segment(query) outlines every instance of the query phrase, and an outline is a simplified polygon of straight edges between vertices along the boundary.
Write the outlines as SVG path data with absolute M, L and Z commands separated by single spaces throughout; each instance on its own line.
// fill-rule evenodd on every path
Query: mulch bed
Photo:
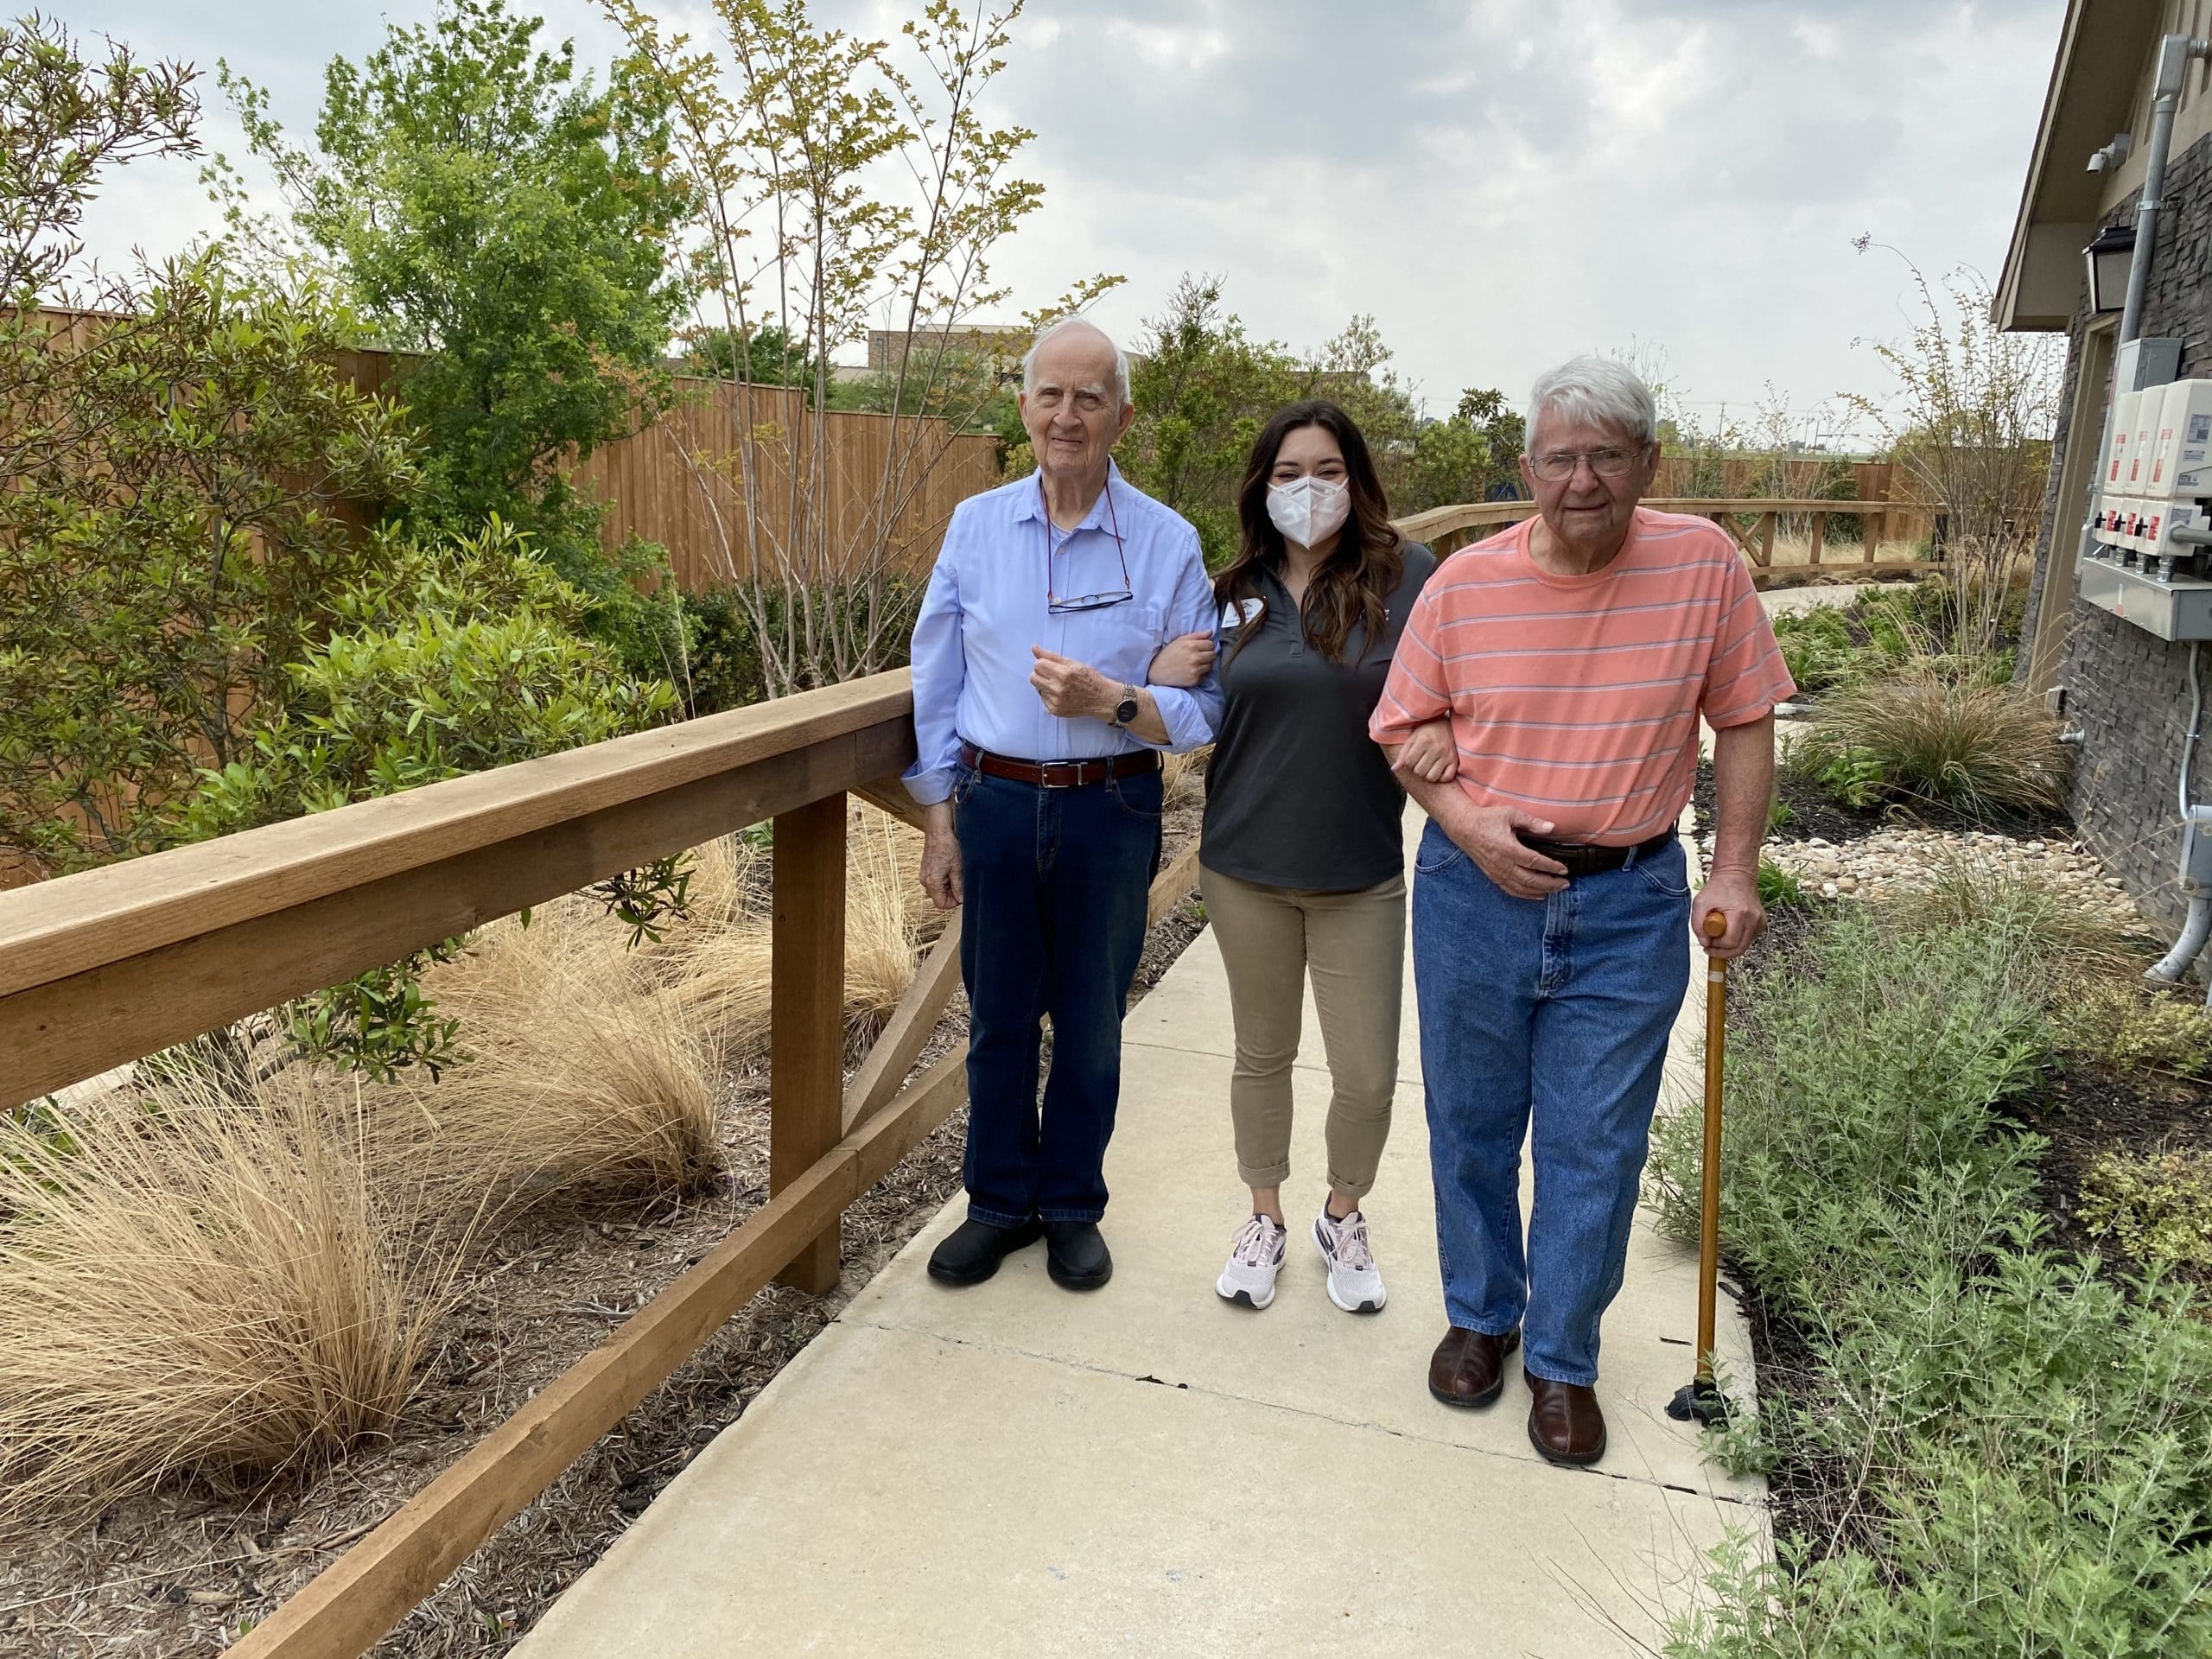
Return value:
M 115 1505 L 86 1524 L 11 1540 L 0 1567 L 0 1655 L 174 1659 L 219 1653 L 243 1626 L 268 1614 L 741 1224 L 766 1198 L 767 1096 L 765 1070 L 733 1077 L 725 1104 L 726 1167 L 717 1187 L 699 1198 L 646 1211 L 576 1209 L 541 1214 L 509 1230 L 488 1249 L 424 1373 L 421 1389 L 385 1444 L 362 1449 L 316 1481 L 286 1481 L 242 1498 L 184 1485 Z M 594 1562 L 697 1452 L 737 1419 L 769 1382 L 960 1188 L 966 1115 L 963 1108 L 845 1214 L 842 1282 L 833 1294 L 815 1299 L 779 1286 L 766 1290 L 372 1651 L 379 1659 L 442 1659 L 505 1651 Z M 1186 901 L 1147 937 L 1132 1001 L 1153 987 L 1205 924 Z M 925 1068 L 965 1039 L 965 998 L 957 996 L 918 1064 Z M 1166 814 L 1163 867 L 1198 834 L 1201 808 L 1185 804 Z
M 2196 1079 L 2140 1071 L 2121 1072 L 2085 1059 L 2051 1077 L 2039 1096 L 2013 1109 L 2023 1127 L 2045 1138 L 2049 1145 L 2038 1160 L 2042 1205 L 2051 1223 L 2049 1243 L 2079 1258 L 2096 1252 L 2106 1274 L 2120 1282 L 2145 1269 L 2129 1259 L 2113 1237 L 2094 1236 L 2080 1221 L 2079 1203 L 2083 1179 L 2101 1156 L 2116 1152 L 2150 1156 L 2174 1149 L 2212 1154 L 2212 1085 Z

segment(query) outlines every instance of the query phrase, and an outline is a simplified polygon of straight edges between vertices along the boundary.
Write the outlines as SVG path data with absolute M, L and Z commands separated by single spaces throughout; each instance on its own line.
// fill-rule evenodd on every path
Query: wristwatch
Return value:
M 1117 727 L 1127 728 L 1141 713 L 1141 704 L 1135 687 L 1124 685 L 1121 690 L 1121 696 L 1115 707 L 1111 722 Z

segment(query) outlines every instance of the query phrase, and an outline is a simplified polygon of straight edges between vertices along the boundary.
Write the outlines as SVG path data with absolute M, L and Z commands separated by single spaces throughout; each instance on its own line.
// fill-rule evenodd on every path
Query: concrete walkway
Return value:
M 1327 1081 L 1312 1013 L 1299 1076 L 1292 1249 L 1274 1306 L 1258 1314 L 1220 1302 L 1211 1286 L 1243 1211 L 1225 1106 L 1232 1052 L 1226 985 L 1211 932 L 1204 933 L 1128 1019 L 1122 1109 L 1108 1164 L 1116 1276 L 1104 1291 L 1077 1297 L 1048 1281 L 1041 1247 L 1020 1254 L 983 1287 L 948 1293 L 926 1279 L 925 1257 L 963 1212 L 957 1200 L 922 1232 L 676 1481 L 520 1645 L 528 1659 L 689 1659 L 734 1655 L 1207 1656 L 1628 1655 L 1656 1648 L 1666 1612 L 1694 1595 L 1702 1554 L 1732 1529 L 1764 1530 L 1763 1490 L 1701 1465 L 1694 1433 L 1663 1413 L 1693 1366 L 1696 1262 L 1638 1221 L 1624 1292 L 1607 1319 L 1601 1389 L 1611 1448 L 1595 1472 L 1552 1469 L 1530 1448 L 1518 1364 L 1499 1403 L 1473 1414 L 1437 1405 L 1425 1391 L 1427 1354 L 1444 1330 L 1410 977 L 1397 1116 L 1370 1222 L 1392 1298 L 1382 1314 L 1355 1319 L 1328 1303 L 1306 1211 L 1319 1204 Z M 1677 1033 L 1669 1095 L 1695 1097 L 1702 1027 L 1700 972 Z M 1719 1350 L 1736 1379 L 1751 1379 L 1747 1334 L 1726 1295 Z

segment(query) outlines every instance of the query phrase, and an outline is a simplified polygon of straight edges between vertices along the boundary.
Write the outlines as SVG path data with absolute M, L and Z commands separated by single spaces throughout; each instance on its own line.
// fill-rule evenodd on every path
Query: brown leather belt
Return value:
M 1148 749 L 1107 758 L 1043 762 L 999 756 L 963 742 L 961 752 L 963 763 L 987 775 L 1047 788 L 1078 787 L 1159 771 L 1161 764 L 1159 753 Z
M 1578 842 L 1558 842 L 1524 834 L 1518 837 L 1526 847 L 1564 865 L 1570 878 L 1617 869 L 1629 862 L 1631 854 L 1639 861 L 1662 853 L 1677 836 L 1671 830 L 1631 847 L 1614 847 Z

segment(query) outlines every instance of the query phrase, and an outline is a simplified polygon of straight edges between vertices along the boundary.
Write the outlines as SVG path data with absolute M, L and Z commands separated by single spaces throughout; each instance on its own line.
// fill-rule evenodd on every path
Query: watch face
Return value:
M 1140 710 L 1140 702 L 1133 696 L 1123 698 L 1116 706 L 1116 717 L 1117 722 L 1125 725 L 1135 719 Z

